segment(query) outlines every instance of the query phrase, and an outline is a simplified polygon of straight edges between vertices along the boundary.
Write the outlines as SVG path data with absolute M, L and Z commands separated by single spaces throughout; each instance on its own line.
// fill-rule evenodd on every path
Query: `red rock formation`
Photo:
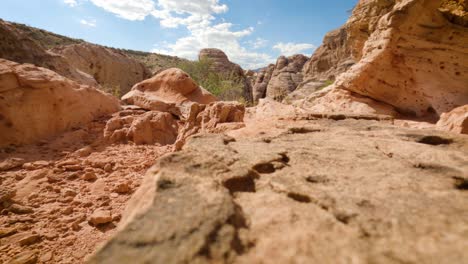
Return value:
M 120 107 L 118 100 L 109 95 L 89 86 L 84 86 L 63 77 L 49 70 L 28 64 L 21 64 L 1 59 L 0 61 L 0 146 L 29 143 L 54 136 L 61 132 L 77 127 L 91 121 L 96 118 L 118 111 Z
M 52 51 L 65 57 L 72 66 L 90 75 L 108 91 L 118 93 L 122 95 L 126 93 L 137 83 L 149 78 L 151 75 L 150 71 L 141 63 L 123 53 L 96 45 L 86 43 L 66 46 L 53 49 Z

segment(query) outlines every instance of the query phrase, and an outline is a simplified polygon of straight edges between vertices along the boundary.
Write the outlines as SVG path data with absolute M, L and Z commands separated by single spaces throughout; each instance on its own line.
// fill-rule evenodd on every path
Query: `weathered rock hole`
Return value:
M 325 183 L 329 181 L 325 176 L 308 176 L 307 178 L 306 176 L 306 181 L 310 183 L 315 183 L 313 184 L 320 183 Z
M 276 170 L 273 164 L 271 163 L 262 163 L 254 166 L 253 169 L 259 173 L 264 174 L 269 174 L 275 172 Z
M 316 132 L 320 132 L 321 130 L 316 128 L 306 127 L 293 127 L 288 129 L 289 133 L 294 134 L 304 134 Z
M 288 157 L 286 153 L 282 153 L 280 154 L 281 156 L 281 161 L 285 163 L 289 163 L 290 162 L 290 158 Z
M 467 191 L 468 189 L 468 180 L 467 178 L 455 177 L 454 176 L 455 182 L 455 188 L 459 190 Z
M 419 143 L 430 145 L 447 145 L 453 143 L 453 140 L 451 139 L 443 138 L 439 136 L 425 136 L 416 141 Z
M 158 189 L 165 190 L 170 189 L 175 187 L 175 183 L 171 181 L 166 179 L 161 179 L 163 180 L 159 180 L 157 184 L 158 184 Z
M 292 199 L 298 202 L 303 203 L 309 203 L 311 202 L 311 198 L 309 196 L 297 193 L 290 192 L 287 196 Z
M 255 180 L 255 176 L 254 178 L 253 175 L 250 174 L 244 177 L 237 177 L 229 179 L 223 182 L 224 187 L 225 187 L 229 190 L 231 194 L 233 194 L 237 192 L 252 192 L 250 193 L 256 192 Z

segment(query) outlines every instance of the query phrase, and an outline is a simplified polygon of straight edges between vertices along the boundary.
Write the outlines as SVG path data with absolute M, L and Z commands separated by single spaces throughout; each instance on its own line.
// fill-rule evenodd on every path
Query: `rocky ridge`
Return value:
M 83 44 L 77 44 L 58 47 L 51 50 L 53 52 L 61 55 L 66 58 L 73 67 L 92 76 L 98 83 L 102 85 L 105 90 L 121 95 L 126 93 L 136 84 L 150 77 L 151 75 L 150 71 L 141 63 L 121 52 L 91 44 L 85 43 Z

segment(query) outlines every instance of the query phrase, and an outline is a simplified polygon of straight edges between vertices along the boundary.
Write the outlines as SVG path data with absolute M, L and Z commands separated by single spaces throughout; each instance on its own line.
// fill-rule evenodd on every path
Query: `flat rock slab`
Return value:
M 284 133 L 275 136 L 235 139 L 220 135 L 197 136 L 188 142 L 182 151 L 165 156 L 148 172 L 143 183 L 132 199 L 122 220 L 119 232 L 90 259 L 89 263 L 342 263 L 461 263 L 468 258 L 468 194 L 466 186 L 468 175 L 468 137 L 439 132 L 404 129 L 370 120 L 347 119 L 342 121 L 322 120 L 300 122 L 306 128 L 284 129 Z

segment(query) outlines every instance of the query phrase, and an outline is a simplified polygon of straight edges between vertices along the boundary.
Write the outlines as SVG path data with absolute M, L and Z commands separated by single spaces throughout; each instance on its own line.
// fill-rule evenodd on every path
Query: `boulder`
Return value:
M 468 105 L 463 105 L 465 106 L 458 107 L 447 113 L 443 113 L 440 119 L 437 124 L 437 128 L 441 130 L 449 131 L 462 134 L 468 134 Z
M 152 111 L 124 110 L 114 115 L 107 123 L 104 132 L 104 137 L 112 143 L 126 142 L 131 141 L 138 145 L 147 144 L 169 145 L 175 143 L 177 137 L 178 125 L 175 119 L 170 113 L 164 112 Z
M 140 187 L 131 199 L 120 223 L 119 230 L 90 259 L 89 263 L 348 263 L 429 263 L 456 263 L 468 258 L 466 233 L 468 220 L 462 213 L 468 210 L 466 199 L 467 137 L 430 130 L 426 131 L 400 128 L 373 120 L 319 120 L 295 122 L 264 119 L 273 128 L 283 126 L 282 132 L 275 136 L 266 131 L 263 135 L 234 138 L 221 135 L 204 135 L 192 137 L 181 151 L 164 156 L 147 173 Z
M 97 83 L 92 76 L 81 71 L 72 66 L 64 57 L 46 50 L 36 42 L 21 31 L 16 28 L 13 24 L 0 20 L 0 58 L 1 58 L 20 63 L 29 63 L 52 70 L 63 76 L 82 84 L 91 85 L 97 85 Z
M 364 31 L 362 39 L 350 45 L 356 54 L 353 58 L 359 59 L 357 64 L 353 65 L 347 72 L 339 76 L 336 83 L 338 87 L 388 104 L 393 106 L 406 115 L 411 116 L 437 119 L 441 114 L 450 111 L 458 106 L 468 104 L 468 54 L 465 47 L 468 42 L 468 28 L 461 25 L 459 20 L 447 18 L 446 12 L 452 12 L 456 15 L 460 10 L 446 11 L 445 3 L 455 1 L 441 0 L 428 1 L 408 0 L 400 1 L 362 0 L 355 9 L 352 16 L 348 22 L 348 31 L 356 32 Z M 370 19 L 362 20 L 358 18 L 374 14 Z M 458 6 L 466 13 L 466 4 Z
M 278 58 L 276 65 L 269 82 L 266 91 L 266 97 L 276 100 L 281 101 L 290 93 L 294 91 L 297 87 L 303 80 L 302 69 L 304 65 L 307 61 L 308 57 L 301 55 L 293 55 L 295 56 L 286 57 L 282 56 Z
M 122 100 L 128 104 L 135 105 L 147 110 L 169 112 L 179 115 L 180 113 L 179 106 L 186 102 L 196 102 L 202 104 L 208 104 L 217 100 L 212 94 L 200 87 L 192 80 L 188 74 L 181 70 L 176 68 L 173 68 L 163 71 L 151 78 L 141 82 L 135 85 L 130 92 L 123 96 Z
M 11 144 L 25 144 L 51 137 L 67 130 L 78 127 L 100 117 L 114 113 L 120 109 L 119 101 L 111 96 L 92 87 L 79 84 L 44 68 L 37 67 L 30 64 L 21 64 L 1 59 L 0 61 L 0 146 L 5 146 Z
M 151 77 L 150 71 L 141 63 L 125 54 L 114 49 L 110 49 L 96 45 L 86 43 L 63 46 L 52 49 L 53 52 L 64 56 L 71 65 L 81 71 L 93 76 L 96 81 L 108 92 L 121 95 L 126 94 L 137 83 Z

